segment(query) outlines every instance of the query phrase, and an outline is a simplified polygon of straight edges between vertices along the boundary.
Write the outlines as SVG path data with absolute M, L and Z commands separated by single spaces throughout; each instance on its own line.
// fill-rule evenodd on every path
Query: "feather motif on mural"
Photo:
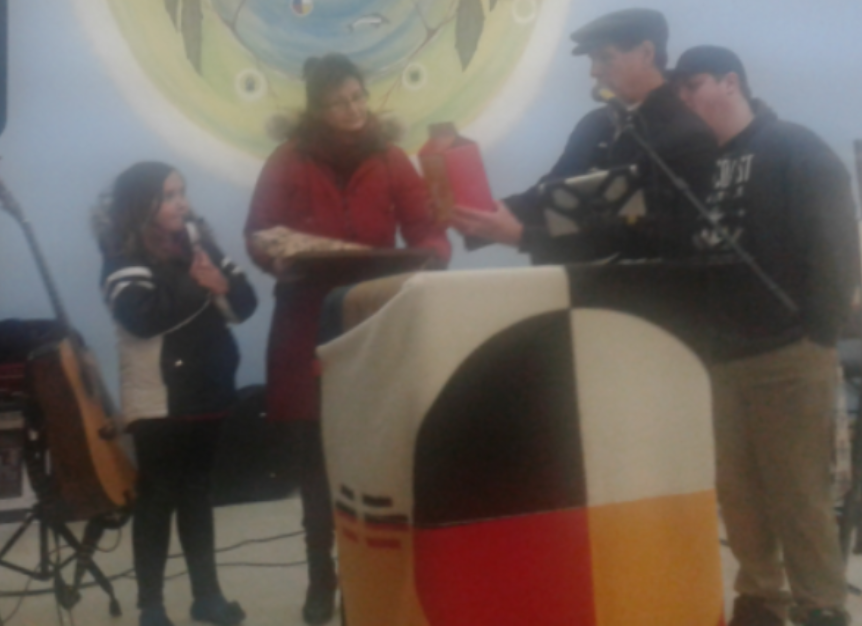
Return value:
M 177 12 L 179 0 L 164 0 L 165 7 L 175 27 L 177 26 L 178 17 Z
M 203 12 L 200 0 L 164 0 L 165 7 L 175 27 L 181 31 L 187 60 L 191 63 L 197 73 L 201 73 L 202 38 L 203 28 Z
M 461 63 L 462 69 L 466 69 L 475 54 L 483 30 L 485 15 L 481 0 L 459 0 L 456 21 L 456 47 Z
M 346 54 L 365 71 L 372 111 L 391 111 L 403 119 L 408 128 L 403 145 L 413 151 L 426 139 L 428 123 L 453 120 L 460 128 L 469 124 L 498 96 L 529 47 L 547 49 L 559 36 L 557 19 L 551 36 L 533 36 L 541 13 L 564 14 L 570 0 L 163 0 L 75 0 L 83 7 L 91 3 L 109 7 L 118 28 L 150 83 L 193 124 L 250 156 L 265 157 L 275 146 L 266 129 L 275 117 L 304 107 L 303 65 L 306 58 L 339 51 Z

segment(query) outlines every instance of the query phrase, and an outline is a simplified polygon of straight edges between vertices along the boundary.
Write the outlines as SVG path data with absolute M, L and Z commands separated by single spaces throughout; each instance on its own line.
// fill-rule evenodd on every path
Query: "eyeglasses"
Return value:
M 355 106 L 364 106 L 367 102 L 368 98 L 368 94 L 363 91 L 357 93 L 348 99 L 340 99 L 324 105 L 325 109 L 338 112 L 346 112 Z

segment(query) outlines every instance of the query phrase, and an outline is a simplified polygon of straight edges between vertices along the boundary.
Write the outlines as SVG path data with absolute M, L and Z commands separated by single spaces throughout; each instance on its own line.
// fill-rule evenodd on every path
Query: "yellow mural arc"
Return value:
M 74 0 L 78 17 L 107 70 L 134 109 L 178 151 L 238 183 L 252 185 L 262 161 L 278 143 L 267 130 L 281 113 L 301 110 L 305 99 L 300 67 L 307 56 L 333 51 L 346 53 L 366 72 L 372 109 L 394 113 L 408 128 L 402 145 L 412 152 L 425 140 L 428 124 L 451 120 L 487 147 L 514 125 L 536 93 L 552 56 L 556 53 L 570 3 L 565 0 L 195 0 Z

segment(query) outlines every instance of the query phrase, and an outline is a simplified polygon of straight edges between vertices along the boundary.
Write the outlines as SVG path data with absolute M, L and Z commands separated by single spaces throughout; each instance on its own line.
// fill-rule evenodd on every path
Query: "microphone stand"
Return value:
M 749 267 L 763 284 L 782 304 L 791 314 L 798 314 L 800 310 L 798 306 L 782 287 L 777 284 L 745 249 L 731 237 L 725 228 L 710 213 L 701 200 L 694 195 L 686 181 L 677 175 L 673 170 L 645 139 L 635 126 L 633 118 L 634 113 L 625 108 L 622 117 L 622 127 L 621 134 L 629 134 L 644 151 L 652 163 L 658 167 L 668 178 L 674 187 L 716 231 L 723 243 L 727 244 L 745 265 Z

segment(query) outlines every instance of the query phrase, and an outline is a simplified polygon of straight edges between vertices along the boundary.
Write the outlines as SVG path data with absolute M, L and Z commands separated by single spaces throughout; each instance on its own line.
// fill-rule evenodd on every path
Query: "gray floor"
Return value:
M 298 626 L 302 623 L 300 612 L 305 586 L 304 567 L 236 567 L 230 563 L 281 564 L 303 560 L 303 547 L 301 536 L 269 542 L 253 544 L 219 554 L 221 581 L 230 597 L 241 601 L 249 616 L 245 623 L 249 626 Z M 230 546 L 249 539 L 266 538 L 300 530 L 300 512 L 298 500 L 293 499 L 279 502 L 220 508 L 217 513 L 218 546 Z M 109 617 L 106 596 L 98 589 L 87 589 L 71 616 L 64 614 L 64 623 L 82 626 L 136 626 L 137 612 L 134 605 L 135 585 L 133 580 L 126 578 L 114 583 L 125 615 L 117 619 Z M 49 626 L 60 623 L 52 594 L 26 598 L 9 624 L 15 626 Z M 167 583 L 166 592 L 169 613 L 177 626 L 193 624 L 187 614 L 190 598 L 187 579 L 181 577 Z M 131 563 L 130 527 L 126 525 L 115 552 L 97 554 L 97 562 L 109 576 L 128 570 Z M 30 566 L 36 562 L 37 536 L 31 531 L 7 558 L 13 562 Z M 0 592 L 24 589 L 28 580 L 21 575 L 0 568 Z M 847 573 L 851 584 L 862 589 L 862 556 L 853 556 Z M 729 589 L 736 566 L 728 549 L 722 548 L 728 604 L 731 600 Z M 862 596 L 851 593 L 848 606 L 858 624 L 862 624 Z M 2 598 L 0 602 L 0 617 L 6 618 L 15 607 L 17 600 Z M 116 544 L 117 534 L 110 531 L 100 545 L 104 549 L 110 549 Z M 17 525 L 1 525 L 0 544 L 16 530 Z M 169 574 L 184 570 L 182 558 L 170 561 Z M 30 589 L 45 588 L 43 583 L 33 583 Z M 72 526 L 78 535 L 81 531 L 80 526 Z M 173 552 L 179 552 L 179 545 L 174 545 Z
M 295 562 L 304 560 L 304 548 L 301 536 L 250 545 L 219 554 L 221 583 L 229 597 L 240 601 L 248 614 L 246 626 L 298 626 L 303 623 L 300 614 L 306 581 L 304 567 L 239 567 L 227 565 L 233 563 L 278 564 Z M 300 530 L 301 510 L 297 499 L 284 501 L 221 508 L 217 510 L 217 541 L 219 546 L 230 546 L 249 539 L 266 538 Z M 124 612 L 119 619 L 109 617 L 107 597 L 99 588 L 87 589 L 71 616 L 77 626 L 136 626 L 138 615 L 135 605 L 135 582 L 128 578 L 115 581 L 115 590 Z M 11 622 L 11 626 L 48 626 L 60 623 L 52 594 L 26 598 Z M 187 577 L 180 577 L 167 583 L 165 592 L 168 611 L 176 626 L 195 624 L 188 616 L 190 594 Z M 131 565 L 130 525 L 125 525 L 116 551 L 96 554 L 96 562 L 108 576 L 126 571 Z M 37 561 L 37 534 L 30 531 L 7 558 L 14 563 L 31 566 Z M 0 568 L 0 592 L 22 589 L 26 584 L 26 577 Z M 6 618 L 18 601 L 4 598 L 0 602 L 0 617 Z M 117 534 L 109 530 L 101 543 L 103 550 L 115 546 Z M 184 571 L 182 558 L 169 561 L 168 575 Z M 4 542 L 14 531 L 17 525 L 2 525 L 0 529 L 0 542 Z M 81 525 L 73 525 L 76 535 L 81 536 Z M 45 588 L 46 584 L 34 583 L 30 589 Z M 179 544 L 175 541 L 171 552 L 179 553 Z M 67 617 L 64 623 L 73 624 Z

